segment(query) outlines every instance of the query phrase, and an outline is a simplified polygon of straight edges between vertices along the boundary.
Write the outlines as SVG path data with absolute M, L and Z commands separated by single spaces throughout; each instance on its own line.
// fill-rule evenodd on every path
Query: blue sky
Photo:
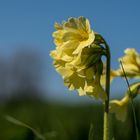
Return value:
M 52 33 L 54 30 L 54 24 L 56 21 L 59 22 L 66 20 L 70 17 L 74 17 L 85 16 L 90 20 L 91 26 L 93 30 L 102 34 L 110 46 L 111 50 L 112 58 L 112 67 L 117 69 L 118 65 L 117 59 L 122 56 L 125 48 L 132 47 L 136 49 L 140 53 L 140 46 L 139 48 L 140 40 L 140 35 L 139 37 L 140 29 L 140 7 L 140 1 L 136 0 L 79 0 L 0 0 L 0 54 L 4 54 L 5 57 L 7 57 L 13 52 L 19 49 L 20 45 L 23 44 L 34 46 L 31 49 L 41 52 L 45 61 L 46 58 L 46 75 L 44 72 L 44 77 L 46 77 L 42 86 L 44 90 L 48 90 L 54 94 L 49 94 L 49 99 L 72 100 L 76 99 L 81 100 L 86 100 L 87 97 L 82 97 L 78 98 L 77 94 L 74 92 L 70 92 L 73 94 L 64 94 L 69 92 L 65 86 L 64 88 L 63 81 L 61 78 L 56 72 L 52 66 L 52 60 L 49 56 L 49 52 L 55 48 L 53 42 Z M 125 82 L 117 78 L 112 85 L 112 96 L 115 91 L 125 91 L 126 87 Z

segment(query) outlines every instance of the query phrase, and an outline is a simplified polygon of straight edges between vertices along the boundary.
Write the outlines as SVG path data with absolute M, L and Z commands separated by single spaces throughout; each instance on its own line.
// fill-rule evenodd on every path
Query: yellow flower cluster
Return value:
M 83 17 L 78 17 L 80 18 L 70 18 L 66 21 L 61 24 L 55 23 L 55 27 L 56 31 L 53 33 L 54 41 L 56 48 L 55 50 L 51 51 L 50 55 L 54 60 L 54 68 L 55 66 L 57 72 L 62 76 L 64 80 L 64 84 L 71 90 L 78 90 L 80 96 L 81 95 L 90 95 L 105 100 L 106 98 L 106 94 L 104 90 L 100 84 L 100 76 L 102 72 L 102 65 L 101 56 L 100 51 L 101 53 L 102 48 L 95 44 L 94 45 L 95 38 L 95 34 L 92 29 L 91 31 L 89 20 Z

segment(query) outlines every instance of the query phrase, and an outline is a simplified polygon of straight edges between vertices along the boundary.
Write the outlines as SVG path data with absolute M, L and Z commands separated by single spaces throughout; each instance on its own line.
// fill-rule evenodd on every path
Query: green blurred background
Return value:
M 93 123 L 93 140 L 102 140 L 103 126 L 103 106 L 100 104 L 86 104 L 68 105 L 57 103 L 48 103 L 46 100 L 45 102 L 37 99 L 17 99 L 13 99 L 4 104 L 1 104 L 0 109 L 0 140 L 40 140 L 30 129 L 15 124 L 5 119 L 7 115 L 13 117 L 18 120 L 28 125 L 33 128 L 39 133 L 44 136 L 48 140 L 88 140 L 88 133 L 90 128 L 90 124 Z M 115 119 L 114 115 L 110 115 L 110 119 L 111 135 L 117 140 L 135 140 L 135 131 L 132 114 L 131 107 L 129 107 L 127 119 L 125 122 L 120 122 Z M 136 101 L 136 114 L 138 122 L 138 128 L 140 128 L 140 121 L 139 123 L 140 111 L 139 113 L 140 104 Z

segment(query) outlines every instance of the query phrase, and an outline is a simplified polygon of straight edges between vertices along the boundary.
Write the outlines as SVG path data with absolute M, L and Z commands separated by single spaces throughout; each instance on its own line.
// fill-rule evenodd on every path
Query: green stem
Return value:
M 103 140 L 109 140 L 109 113 L 108 113 L 104 111 L 104 131 Z
M 139 134 L 137 124 L 136 115 L 134 105 L 133 99 L 131 98 L 130 100 L 133 114 L 134 121 L 136 134 L 136 140 L 139 140 Z
M 103 139 L 105 140 L 109 140 L 109 103 L 110 89 L 110 59 L 111 59 L 109 46 L 108 45 L 104 39 L 103 38 L 106 49 L 106 59 L 107 57 L 106 64 L 106 86 L 105 90 L 107 95 L 107 99 L 105 100 L 104 115 L 104 132 Z

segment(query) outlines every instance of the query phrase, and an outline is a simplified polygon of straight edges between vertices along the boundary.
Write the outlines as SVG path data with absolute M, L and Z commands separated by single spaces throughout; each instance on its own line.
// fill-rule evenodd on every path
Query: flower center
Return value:
M 80 41 L 83 41 L 88 39 L 89 37 L 88 33 L 82 30 L 78 30 L 78 31 L 81 36 Z

